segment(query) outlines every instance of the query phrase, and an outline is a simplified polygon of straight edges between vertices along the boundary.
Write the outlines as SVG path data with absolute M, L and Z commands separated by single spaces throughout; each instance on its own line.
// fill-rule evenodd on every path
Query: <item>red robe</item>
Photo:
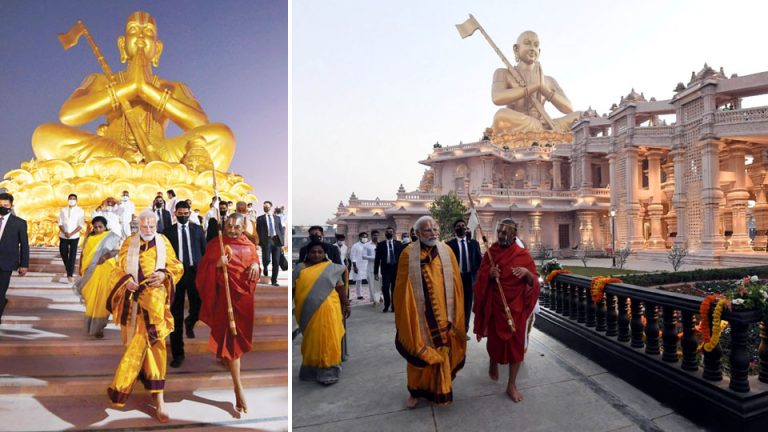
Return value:
M 514 243 L 510 247 L 502 248 L 498 243 L 494 243 L 483 257 L 474 288 L 474 297 L 473 311 L 475 314 L 474 333 L 488 338 L 487 349 L 492 361 L 500 364 L 517 363 L 523 360 L 527 330 L 527 322 L 537 302 L 540 288 L 535 263 L 528 251 Z M 501 269 L 501 283 L 516 329 L 514 333 L 510 329 L 497 283 L 489 275 L 491 269 L 488 253 L 491 253 L 495 264 Z M 524 280 L 513 275 L 512 267 L 525 267 L 531 272 L 533 279 L 533 286 L 529 287 Z
M 205 253 L 198 266 L 196 284 L 201 300 L 201 308 L 199 318 L 211 328 L 209 340 L 209 349 L 216 354 L 217 358 L 236 359 L 252 349 L 252 339 L 254 316 L 254 295 L 256 280 L 248 281 L 248 268 L 259 261 L 255 246 L 244 235 L 234 239 L 223 236 L 225 248 L 231 248 L 233 253 L 229 254 L 229 263 L 227 267 L 230 292 L 234 313 L 237 335 L 233 337 L 229 329 L 227 306 L 223 271 L 215 266 L 222 254 L 218 239 L 214 239 L 208 243 Z

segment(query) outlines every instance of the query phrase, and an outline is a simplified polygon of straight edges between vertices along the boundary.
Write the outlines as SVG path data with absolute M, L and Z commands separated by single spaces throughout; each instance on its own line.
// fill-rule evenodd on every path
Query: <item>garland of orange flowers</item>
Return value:
M 572 273 L 572 271 L 564 269 L 556 269 L 558 270 L 554 270 L 547 275 L 546 278 L 547 283 L 551 283 L 552 281 L 557 275 L 562 274 L 568 274 Z
M 591 294 L 593 302 L 596 303 L 600 302 L 603 298 L 605 286 L 609 283 L 621 283 L 623 282 L 620 278 L 606 277 L 593 277 L 591 284 Z
M 728 300 L 724 298 L 720 298 L 718 301 L 713 313 L 712 328 L 712 334 L 709 341 L 704 343 L 702 348 L 707 352 L 711 352 L 719 343 L 721 334 L 725 326 L 721 325 L 721 317 L 724 309 L 728 302 Z
M 711 338 L 709 318 L 708 314 L 712 303 L 719 300 L 720 296 L 715 294 L 711 294 L 704 298 L 700 306 L 700 320 L 699 329 L 701 333 L 701 339 L 704 345 L 708 344 L 710 342 Z

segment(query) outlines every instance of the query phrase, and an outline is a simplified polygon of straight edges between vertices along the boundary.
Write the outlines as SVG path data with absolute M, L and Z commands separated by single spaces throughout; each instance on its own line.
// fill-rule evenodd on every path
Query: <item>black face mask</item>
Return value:
M 459 237 L 464 237 L 466 230 L 465 228 L 457 228 L 455 231 L 456 235 Z
M 263 207 L 264 213 L 268 213 L 270 209 L 270 207 Z
M 310 242 L 311 241 L 321 241 L 322 239 L 323 238 L 319 235 L 309 235 Z
M 222 216 L 226 216 L 227 214 L 227 210 L 220 210 L 220 215 Z
M 10 208 L 2 207 L 0 207 L 0 215 L 4 216 L 9 214 L 10 212 Z
M 414 242 L 418 240 L 418 237 L 416 235 L 412 235 L 411 237 L 410 235 L 411 240 Z
M 158 209 L 162 209 L 163 207 L 163 203 L 159 202 L 155 203 L 155 208 Z
M 389 240 L 393 238 L 393 234 L 391 233 L 385 233 L 385 238 Z
M 189 216 L 177 216 L 177 218 L 178 222 L 182 224 L 186 224 L 189 220 Z

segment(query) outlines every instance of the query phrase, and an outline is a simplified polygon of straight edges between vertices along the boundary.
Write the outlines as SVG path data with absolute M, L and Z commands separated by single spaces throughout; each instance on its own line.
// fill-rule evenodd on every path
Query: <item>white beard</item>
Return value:
M 436 245 L 438 240 L 436 239 L 426 239 L 420 238 L 419 240 L 425 245 L 431 247 L 437 246 Z
M 146 234 L 140 233 L 140 235 L 141 239 L 148 242 L 155 238 L 156 234 L 155 233 L 151 234 Z

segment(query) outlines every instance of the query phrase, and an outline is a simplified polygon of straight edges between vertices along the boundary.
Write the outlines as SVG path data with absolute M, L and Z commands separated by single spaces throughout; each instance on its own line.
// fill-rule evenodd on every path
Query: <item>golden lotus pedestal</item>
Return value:
M 485 134 L 488 136 L 492 143 L 500 147 L 506 147 L 511 149 L 518 148 L 522 148 L 554 146 L 565 143 L 569 144 L 573 142 L 573 134 L 569 132 L 543 131 L 535 132 L 536 131 L 521 132 L 517 132 L 509 130 L 487 128 Z
M 121 157 L 91 158 L 85 162 L 70 163 L 62 160 L 32 161 L 22 163 L 20 168 L 6 173 L 0 186 L 14 195 L 14 210 L 17 215 L 27 220 L 30 245 L 58 245 L 58 215 L 61 209 L 67 205 L 67 196 L 72 193 L 78 195 L 78 205 L 84 209 L 86 214 L 86 223 L 90 223 L 90 213 L 108 197 L 119 198 L 124 190 L 128 191 L 138 213 L 149 206 L 158 192 L 164 193 L 169 189 L 173 189 L 179 199 L 192 199 L 192 209 L 199 209 L 201 214 L 207 213 L 213 194 L 213 175 L 211 169 L 196 171 L 183 164 L 154 161 L 147 163 L 130 163 Z M 228 201 L 257 201 L 252 189 L 239 175 L 216 171 L 216 180 L 219 196 Z

